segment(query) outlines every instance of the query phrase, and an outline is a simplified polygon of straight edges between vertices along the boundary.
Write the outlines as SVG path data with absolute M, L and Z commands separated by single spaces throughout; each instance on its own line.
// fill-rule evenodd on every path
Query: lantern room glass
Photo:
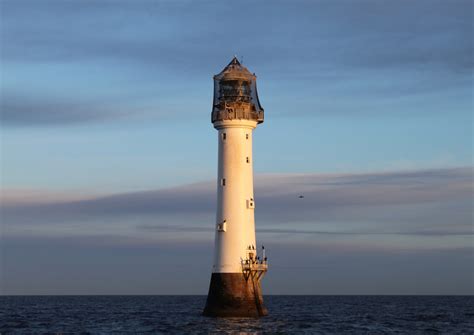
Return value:
M 226 101 L 233 102 L 235 101 L 250 102 L 251 98 L 250 82 L 246 81 L 236 80 L 226 80 L 220 82 L 220 98 Z

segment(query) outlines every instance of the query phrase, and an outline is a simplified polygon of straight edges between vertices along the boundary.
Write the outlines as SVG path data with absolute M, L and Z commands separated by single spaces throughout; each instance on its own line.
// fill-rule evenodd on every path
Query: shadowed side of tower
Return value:
M 265 255 L 258 255 L 256 245 L 254 213 L 255 203 L 253 192 L 253 163 L 252 150 L 253 130 L 264 120 L 264 112 L 258 100 L 255 75 L 251 73 L 234 58 L 220 73 L 214 77 L 214 98 L 211 122 L 218 131 L 218 168 L 217 201 L 214 262 L 208 296 L 204 312 L 205 316 L 232 317 L 257 317 L 266 315 L 268 311 L 264 308 L 260 282 L 267 270 L 268 264 Z

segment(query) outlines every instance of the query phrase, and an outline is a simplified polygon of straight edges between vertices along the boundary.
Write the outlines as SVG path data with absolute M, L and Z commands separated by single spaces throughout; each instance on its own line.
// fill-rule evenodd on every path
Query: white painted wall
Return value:
M 257 125 L 257 121 L 241 120 L 224 120 L 214 123 L 214 127 L 218 130 L 218 161 L 217 204 L 214 263 L 213 264 L 213 273 L 238 273 L 242 271 L 241 260 L 247 258 L 247 250 L 249 245 L 254 245 L 256 249 L 254 209 L 248 205 L 250 201 L 254 201 L 253 186 L 252 133 Z M 225 219 L 225 231 L 219 228 Z M 225 177 L 225 186 L 221 183 Z M 247 156 L 250 161 L 247 163 Z

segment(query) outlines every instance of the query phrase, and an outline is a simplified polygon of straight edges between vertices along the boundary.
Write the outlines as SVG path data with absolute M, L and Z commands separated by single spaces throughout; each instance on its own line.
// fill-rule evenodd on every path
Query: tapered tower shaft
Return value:
M 222 121 L 217 125 L 219 146 L 218 165 L 217 209 L 216 222 L 221 226 L 216 228 L 213 272 L 226 273 L 232 273 L 241 272 L 241 259 L 246 259 L 248 247 L 256 245 L 255 236 L 254 210 L 255 206 L 253 191 L 252 150 L 252 132 L 256 125 L 256 121 L 237 120 L 235 121 Z

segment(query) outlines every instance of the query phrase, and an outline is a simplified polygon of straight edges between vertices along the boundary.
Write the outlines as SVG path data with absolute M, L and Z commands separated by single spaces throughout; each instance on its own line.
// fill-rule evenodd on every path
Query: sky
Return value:
M 0 294 L 207 294 L 212 265 L 216 198 L 217 134 L 210 121 L 214 76 L 236 55 L 257 77 L 259 96 L 265 111 L 265 122 L 254 131 L 254 158 L 257 240 L 266 247 L 270 266 L 263 283 L 264 294 L 474 294 L 473 195 L 473 3 L 469 1 L 404 0 L 398 1 L 151 1 L 23 1 L 1 0 L 0 5 L 0 183 L 1 189 Z

